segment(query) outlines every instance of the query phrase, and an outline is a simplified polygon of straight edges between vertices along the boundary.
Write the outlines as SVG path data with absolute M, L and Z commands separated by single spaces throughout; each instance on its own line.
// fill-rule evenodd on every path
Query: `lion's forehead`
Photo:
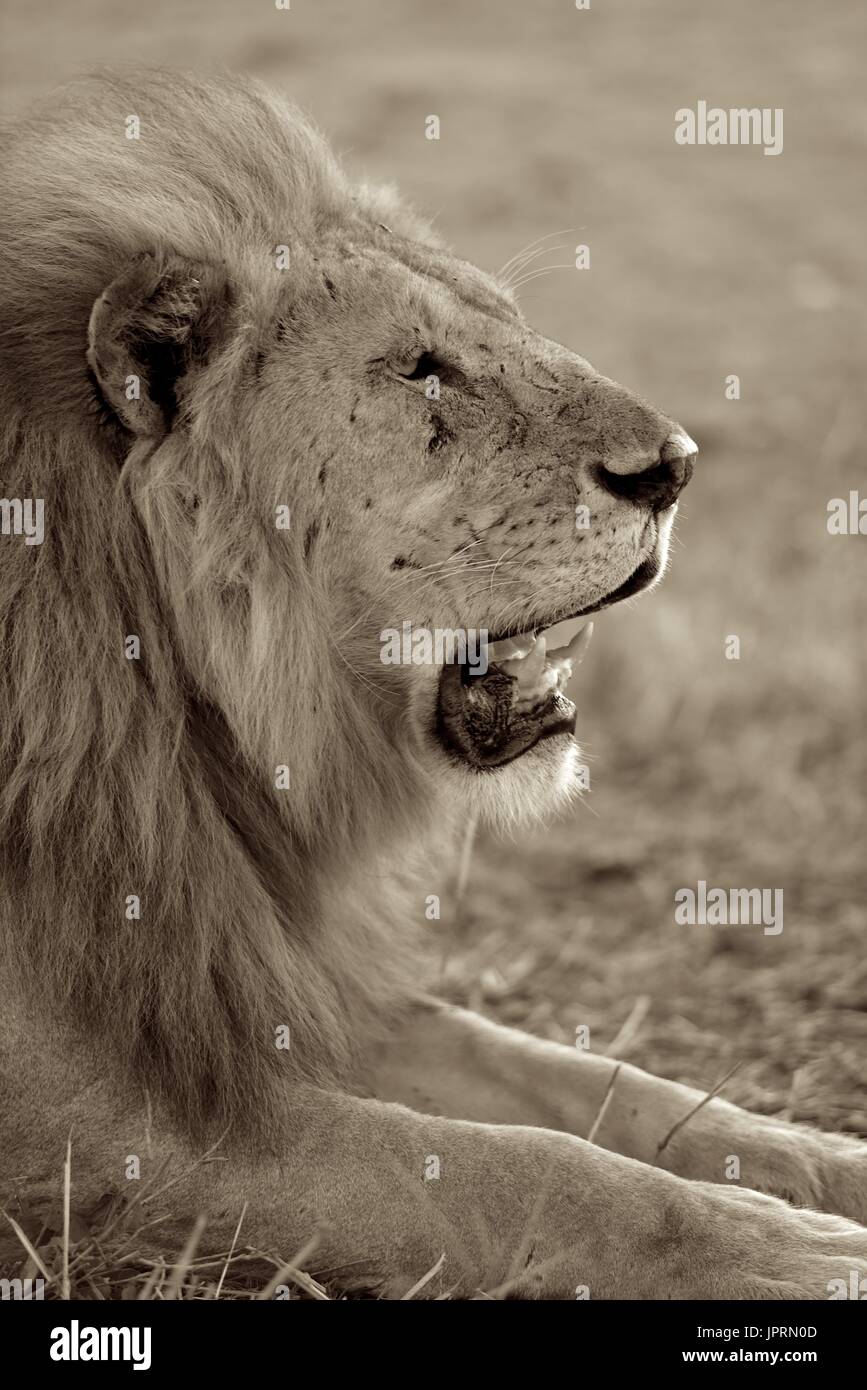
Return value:
M 470 309 L 508 324 L 521 325 L 523 321 L 520 311 L 508 291 L 483 270 L 451 254 L 424 242 L 397 236 L 384 227 L 377 227 L 365 237 L 358 235 L 357 229 L 336 229 L 330 250 L 351 285 L 353 275 L 361 281 L 371 274 L 392 284 L 396 291 L 404 291 L 410 286 L 420 297 L 428 297 L 434 306 Z M 448 298 L 441 297 L 444 289 Z

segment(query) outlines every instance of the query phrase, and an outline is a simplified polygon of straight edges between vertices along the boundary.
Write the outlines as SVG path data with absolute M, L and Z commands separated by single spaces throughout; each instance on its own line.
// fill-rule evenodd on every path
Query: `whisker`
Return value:
M 377 610 L 381 615 L 382 597 L 388 598 L 393 604 L 396 591 L 404 590 L 403 598 L 416 607 L 424 594 L 439 581 L 444 581 L 494 570 L 501 564 L 514 563 L 501 557 L 498 561 L 486 560 L 455 567 L 449 570 L 432 567 L 430 573 L 424 574 L 420 571 L 394 576 L 385 588 L 384 595 L 366 607 L 356 618 L 353 623 L 338 636 L 337 641 L 342 642 Z
M 535 239 L 506 261 L 498 273 L 499 277 L 509 274 L 515 264 L 528 255 L 538 244 L 558 235 L 564 235 L 577 229 L 574 228 L 566 228 L 546 234 Z
M 532 280 L 560 269 L 574 269 L 572 263 L 563 263 L 556 265 L 538 268 L 519 279 L 509 288 L 516 291 Z
M 496 563 L 491 573 L 490 580 L 490 588 L 491 600 L 493 603 L 493 588 L 496 575 L 498 569 L 503 562 L 510 549 L 514 549 L 514 547 L 508 547 L 507 549 Z
M 542 254 L 553 253 L 566 249 L 567 243 L 560 243 L 556 245 L 540 248 L 530 256 L 525 258 L 520 264 L 513 268 L 508 279 L 504 282 L 507 288 L 511 289 L 515 281 L 530 264 Z
M 393 699 L 382 690 L 374 685 L 353 666 L 341 649 L 339 643 L 328 637 L 330 644 L 350 671 L 370 692 L 375 698 L 395 707 L 399 704 L 399 700 Z

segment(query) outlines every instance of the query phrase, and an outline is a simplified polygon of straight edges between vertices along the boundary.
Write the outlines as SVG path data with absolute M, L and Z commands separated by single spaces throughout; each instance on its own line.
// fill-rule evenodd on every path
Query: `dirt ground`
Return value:
M 291 7 L 204 0 L 6 0 L 1 106 L 16 111 L 83 66 L 120 61 L 230 67 L 267 77 L 310 111 L 357 174 L 396 182 L 462 254 L 493 270 L 533 239 L 551 234 L 547 265 L 571 264 L 577 242 L 591 246 L 590 270 L 560 269 L 529 282 L 520 300 L 534 324 L 677 416 L 702 447 L 700 469 L 682 507 L 671 571 L 660 590 L 600 619 L 591 652 L 574 685 L 593 789 L 583 803 L 546 830 L 477 846 L 461 910 L 430 929 L 448 993 L 541 1034 L 571 1042 L 577 1025 L 590 1025 L 592 1046 L 707 1087 L 740 1060 L 724 1094 L 761 1109 L 867 1134 L 867 964 L 865 960 L 867 725 L 865 721 L 866 538 L 827 534 L 826 503 L 865 484 L 864 194 L 867 106 L 858 58 L 867 40 L 867 11 L 855 2 L 825 7 L 801 0 L 594 0 L 588 12 L 565 0 L 292 0 Z M 785 146 L 777 158 L 750 147 L 679 147 L 673 139 L 675 110 L 697 103 L 784 108 Z M 784 931 L 766 936 L 759 927 L 677 926 L 673 893 L 702 879 L 712 886 L 783 889 Z M 423 138 L 427 115 L 441 117 L 440 141 Z M 726 400 L 725 378 L 740 377 L 740 400 Z M 725 659 L 728 637 L 740 637 L 740 659 Z

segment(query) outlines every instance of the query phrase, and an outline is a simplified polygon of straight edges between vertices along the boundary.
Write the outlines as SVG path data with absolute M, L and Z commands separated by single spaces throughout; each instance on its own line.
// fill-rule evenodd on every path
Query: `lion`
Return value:
M 226 1249 L 246 1203 L 242 1241 L 283 1261 L 315 1237 L 310 1266 L 348 1290 L 469 1296 L 481 1289 L 519 1298 L 684 1298 L 826 1297 L 830 1281 L 867 1267 L 867 1148 L 711 1100 L 688 1088 L 505 1028 L 432 998 L 420 976 L 425 899 L 433 880 L 448 900 L 451 857 L 470 816 L 505 824 L 543 813 L 576 790 L 575 712 L 565 686 L 588 635 L 549 655 L 544 631 L 650 588 L 661 575 L 678 498 L 695 465 L 696 446 L 673 420 L 528 326 L 505 283 L 454 256 L 393 190 L 353 184 L 304 115 L 252 80 L 156 72 L 103 74 L 76 83 L 3 137 L 2 443 L 5 526 L 0 541 L 0 849 L 2 943 L 0 1195 L 7 1209 L 54 1199 L 69 1134 L 78 1208 L 124 1191 L 130 1155 L 152 1176 L 173 1159 L 167 1219 L 148 1237 L 168 1249 L 204 1215 L 203 1252 Z M 483 633 L 477 659 L 417 660 L 416 637 Z M 384 633 L 409 634 L 409 659 L 383 660 Z M 21 534 L 26 503 L 44 508 L 44 538 Z M 726 1155 L 739 1155 L 743 1186 L 725 1184 Z

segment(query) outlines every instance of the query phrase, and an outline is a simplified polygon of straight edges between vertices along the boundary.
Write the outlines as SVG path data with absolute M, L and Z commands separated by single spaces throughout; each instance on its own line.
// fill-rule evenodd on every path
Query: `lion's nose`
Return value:
M 693 440 L 683 431 L 678 429 L 670 434 L 661 447 L 657 457 L 644 468 L 635 468 L 634 461 L 628 472 L 617 471 L 617 461 L 603 465 L 598 479 L 609 491 L 638 505 L 649 506 L 655 511 L 662 511 L 673 504 L 690 479 L 698 449 Z

